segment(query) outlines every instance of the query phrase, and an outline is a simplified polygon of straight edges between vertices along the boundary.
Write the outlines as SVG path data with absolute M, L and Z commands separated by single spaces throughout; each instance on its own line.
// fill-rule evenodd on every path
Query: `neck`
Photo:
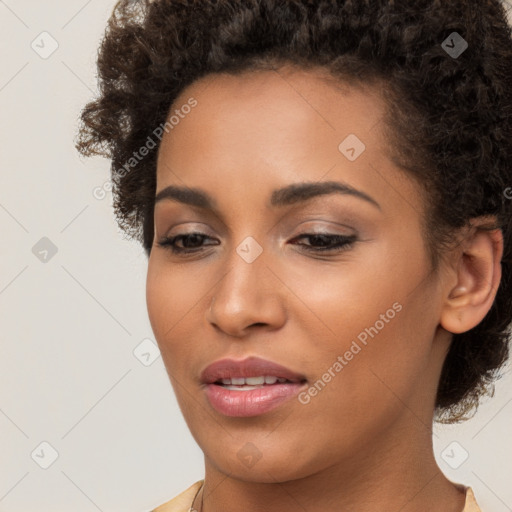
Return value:
M 222 472 L 205 457 L 205 481 L 202 496 L 203 506 L 201 512 L 258 512 L 262 510 L 269 512 L 295 512 L 302 509 L 311 512 L 340 512 L 354 510 L 369 512 L 380 512 L 384 510 L 394 510 L 402 512 L 429 512 L 434 509 L 446 512 L 462 512 L 465 501 L 464 493 L 446 478 L 437 465 L 433 452 L 431 430 L 408 412 L 408 420 L 399 425 L 394 425 L 382 433 L 382 437 L 364 445 L 362 449 L 336 464 L 308 476 L 279 482 L 272 477 L 272 468 L 263 469 L 264 477 L 259 481 L 250 481 L 247 476 L 239 477 Z

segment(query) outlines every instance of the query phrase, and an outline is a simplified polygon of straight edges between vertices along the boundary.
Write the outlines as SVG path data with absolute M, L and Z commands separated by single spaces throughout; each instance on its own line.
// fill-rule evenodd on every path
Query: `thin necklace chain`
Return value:
M 189 512 L 202 512 L 203 506 L 203 493 L 204 481 L 200 488 L 193 500 L 192 505 Z M 201 498 L 200 507 L 198 511 L 194 506 L 195 503 L 199 495 L 200 494 L 201 494 Z

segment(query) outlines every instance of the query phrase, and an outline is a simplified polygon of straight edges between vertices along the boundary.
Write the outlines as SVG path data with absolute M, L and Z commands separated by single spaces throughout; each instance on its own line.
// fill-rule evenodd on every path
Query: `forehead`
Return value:
M 328 142 L 336 156 L 339 144 L 353 133 L 366 145 L 386 147 L 380 130 L 375 129 L 379 124 L 385 112 L 385 103 L 374 89 L 367 88 L 356 88 L 335 80 L 323 69 L 303 70 L 289 65 L 275 70 L 249 71 L 234 75 L 224 73 L 209 75 L 195 82 L 182 91 L 171 107 L 168 118 L 173 120 L 171 129 L 164 134 L 160 149 L 161 156 L 174 160 L 178 153 L 196 153 L 199 159 L 206 152 L 217 159 L 227 158 L 235 153 L 245 155 L 246 159 L 256 158 L 262 154 L 274 152 L 278 148 L 298 155 L 321 145 L 325 149 Z M 188 106 L 191 100 L 197 103 L 192 110 Z
M 249 70 L 238 74 L 218 73 L 211 74 L 196 81 L 182 91 L 173 104 L 171 111 L 177 108 L 193 95 L 199 102 L 200 109 L 205 115 L 216 113 L 222 117 L 222 110 L 228 107 L 239 110 L 241 114 L 249 112 L 257 118 L 259 114 L 264 115 L 270 112 L 281 117 L 300 115 L 304 118 L 317 117 L 316 121 L 321 122 L 332 129 L 336 129 L 336 121 L 340 114 L 350 116 L 355 113 L 364 126 L 364 121 L 372 125 L 384 114 L 385 103 L 378 93 L 379 89 L 361 84 L 357 86 L 349 84 L 334 78 L 325 68 L 302 69 L 289 65 L 273 70 Z
M 184 90 L 174 102 L 170 112 L 178 122 L 163 137 L 159 150 L 157 169 L 157 191 L 171 184 L 199 187 L 211 190 L 220 200 L 238 198 L 241 207 L 245 200 L 254 197 L 256 188 L 268 196 L 268 190 L 294 182 L 339 179 L 367 192 L 373 197 L 387 195 L 390 201 L 415 196 L 415 187 L 392 162 L 382 122 L 387 107 L 378 90 L 367 87 L 355 87 L 336 81 L 323 70 L 302 70 L 290 66 L 275 70 L 246 72 L 234 75 L 224 73 L 209 75 L 195 82 Z M 192 109 L 182 107 L 192 100 L 197 102 Z M 351 147 L 355 150 L 355 159 L 348 158 Z M 251 194 L 245 192 L 248 184 L 252 186 Z

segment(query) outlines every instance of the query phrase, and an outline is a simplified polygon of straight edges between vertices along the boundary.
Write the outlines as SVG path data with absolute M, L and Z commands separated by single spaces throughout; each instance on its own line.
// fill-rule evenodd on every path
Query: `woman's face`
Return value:
M 376 95 L 347 87 L 337 88 L 320 79 L 318 74 L 283 68 L 278 71 L 210 76 L 188 87 L 174 104 L 172 127 L 162 138 L 157 167 L 157 194 L 170 186 L 200 189 L 215 206 L 211 210 L 205 203 L 190 205 L 169 194 L 155 203 L 155 236 L 147 274 L 147 303 L 150 321 L 184 418 L 212 468 L 251 481 L 283 481 L 313 474 L 341 461 L 360 462 L 366 454 L 407 438 L 403 432 L 429 435 L 435 391 L 450 335 L 438 326 L 441 303 L 439 274 L 432 274 L 421 230 L 423 206 L 417 184 L 392 163 L 381 120 L 385 107 Z M 201 381 L 202 372 L 210 364 L 225 357 L 239 361 L 255 355 L 285 367 L 306 380 L 295 384 L 264 384 L 274 389 L 239 391 Z M 304 192 L 291 198 L 290 192 L 275 193 L 296 184 L 321 184 L 336 182 L 341 188 L 318 194 Z M 199 232 L 201 236 L 178 237 L 174 245 L 190 253 L 172 253 L 170 247 L 157 245 L 162 239 Z M 234 398 L 243 404 L 229 406 L 228 401 Z

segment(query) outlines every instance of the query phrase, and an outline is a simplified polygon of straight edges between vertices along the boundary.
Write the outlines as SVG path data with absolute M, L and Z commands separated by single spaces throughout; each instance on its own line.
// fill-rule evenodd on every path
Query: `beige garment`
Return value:
M 184 491 L 171 500 L 159 506 L 150 512 L 193 512 L 191 508 L 194 498 L 199 491 L 204 481 L 205 480 L 199 480 Z M 454 484 L 466 491 L 466 499 L 464 509 L 460 512 L 482 512 L 477 503 L 472 489 L 461 484 Z

